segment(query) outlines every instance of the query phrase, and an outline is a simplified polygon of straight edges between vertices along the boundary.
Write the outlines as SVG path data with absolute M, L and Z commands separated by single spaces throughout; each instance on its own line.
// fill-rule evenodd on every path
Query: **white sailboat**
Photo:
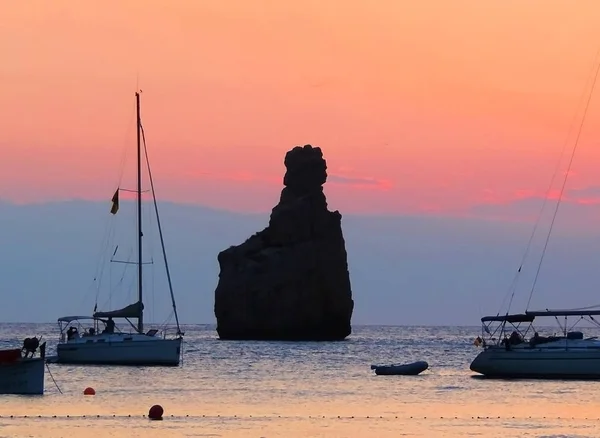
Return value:
M 92 316 L 68 316 L 59 318 L 60 336 L 57 352 L 56 362 L 68 364 L 131 365 L 164 365 L 177 366 L 180 362 L 183 333 L 180 329 L 158 211 L 150 167 L 147 154 L 145 156 L 157 223 L 176 325 L 175 337 L 168 338 L 165 331 L 160 336 L 158 328 L 144 331 L 143 272 L 142 247 L 143 243 L 142 220 L 142 159 L 141 142 L 144 137 L 144 152 L 146 147 L 140 112 L 140 94 L 136 91 L 137 147 L 137 186 L 136 193 L 137 215 L 137 262 L 137 302 L 118 310 L 94 312 Z M 125 319 L 135 331 L 127 333 L 117 330 L 113 319 Z M 80 335 L 77 325 L 86 320 L 92 322 L 93 327 Z M 119 200 L 119 188 L 113 197 L 112 215 L 117 213 Z M 137 320 L 137 324 L 132 324 L 131 319 Z M 104 329 L 100 332 L 100 324 L 104 325 Z
M 584 308 L 574 309 L 531 311 L 527 310 L 522 313 L 487 316 L 481 318 L 482 326 L 482 335 L 475 340 L 475 345 L 483 347 L 483 351 L 471 362 L 470 370 L 488 377 L 565 379 L 569 378 L 600 379 L 600 341 L 595 337 L 587 337 L 579 330 L 574 330 L 575 325 L 587 320 L 591 325 L 600 326 L 599 322 L 594 317 L 600 315 L 598 305 Z M 533 324 L 543 317 L 556 319 L 561 329 L 550 336 L 540 336 Z M 600 69 L 599 63 L 595 70 L 590 92 L 579 129 L 580 134 Z M 544 248 L 545 252 L 567 179 L 570 173 L 569 163 L 561 192 Z M 578 134 L 571 158 L 572 162 L 579 138 Z M 576 318 L 575 324 L 569 325 L 568 318 Z M 538 273 L 542 263 L 544 252 L 538 266 Z M 559 317 L 564 321 L 561 325 Z M 520 267 L 517 276 L 522 271 Z
M 584 338 L 583 332 L 568 330 L 567 317 L 575 317 L 580 320 L 584 319 L 597 324 L 593 316 L 600 315 L 600 310 L 550 310 L 546 311 L 527 311 L 522 314 L 513 314 L 494 316 L 485 316 L 482 320 L 484 334 L 475 341 L 485 349 L 471 362 L 470 369 L 487 377 L 565 379 L 575 378 L 588 379 L 600 379 L 600 341 L 595 337 Z M 543 317 L 564 317 L 561 333 L 546 337 L 537 335 L 533 323 Z M 520 327 L 525 322 L 525 328 Z

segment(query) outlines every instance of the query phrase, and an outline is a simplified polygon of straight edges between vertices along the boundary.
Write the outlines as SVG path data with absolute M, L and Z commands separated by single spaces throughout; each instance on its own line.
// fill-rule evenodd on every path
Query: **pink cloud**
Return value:
M 544 214 L 550 214 L 555 208 L 560 195 L 560 189 L 553 190 L 546 194 L 527 189 L 519 189 L 511 193 L 499 194 L 485 190 L 482 198 L 470 208 L 470 213 L 490 218 L 500 218 L 504 220 L 516 219 L 537 220 L 545 200 L 550 201 L 545 205 Z M 599 213 L 597 208 L 600 204 L 600 186 L 590 186 L 576 189 L 565 189 L 562 198 L 562 214 L 569 217 L 570 223 L 576 220 L 581 221 L 591 218 L 596 219 Z
M 533 197 L 537 197 L 538 195 L 534 190 L 528 189 L 517 189 L 513 194 L 513 198 L 516 199 L 523 199 Z
M 221 180 L 246 183 L 265 183 L 282 184 L 282 177 L 277 177 L 270 175 L 264 175 L 248 172 L 197 172 L 187 172 L 184 176 L 188 178 L 214 180 Z
M 346 172 L 329 173 L 326 184 L 348 186 L 355 188 L 382 190 L 390 190 L 393 186 L 392 181 L 366 176 L 362 176 L 352 173 L 351 168 L 345 168 Z M 245 183 L 264 183 L 282 186 L 283 180 L 282 176 L 264 175 L 248 172 L 216 173 L 212 172 L 188 172 L 184 176 L 196 179 L 223 180 Z
M 589 198 L 585 199 L 578 199 L 573 202 L 577 202 L 575 203 L 582 205 L 596 205 L 600 204 L 600 199 L 598 198 Z
M 511 192 L 499 192 L 488 189 L 483 190 L 481 196 L 477 201 L 478 202 L 484 204 L 507 205 L 519 201 L 533 199 L 556 201 L 560 199 L 561 195 L 560 190 L 556 189 L 544 192 L 523 188 L 525 189 L 518 189 Z M 583 199 L 590 199 L 590 196 L 582 197 L 575 195 L 575 191 L 565 190 L 562 196 L 562 202 L 578 202 Z M 599 191 L 598 199 L 600 200 L 600 193 Z

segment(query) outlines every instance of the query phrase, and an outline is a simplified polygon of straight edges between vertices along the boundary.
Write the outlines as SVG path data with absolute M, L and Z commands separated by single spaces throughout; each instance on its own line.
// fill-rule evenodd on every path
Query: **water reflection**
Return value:
M 60 395 L 47 374 L 47 393 L 42 397 L 0 396 L 0 431 L 3 436 L 27 437 L 32 436 L 56 437 L 73 436 L 116 437 L 192 436 L 259 437 L 393 437 L 432 437 L 501 436 L 556 437 L 560 436 L 597 437 L 600 412 L 600 383 L 580 381 L 508 381 L 474 378 L 467 366 L 478 351 L 471 343 L 479 328 L 417 327 L 357 327 L 349 341 L 335 343 L 219 342 L 210 326 L 187 326 L 184 365 L 179 368 L 82 367 L 49 365 L 64 394 Z M 370 369 L 371 363 L 406 362 L 426 359 L 432 368 L 418 377 L 375 376 Z M 19 343 L 32 333 L 46 333 L 50 351 L 56 346 L 51 340 L 54 326 L 2 325 L 4 344 Z M 165 422 L 151 422 L 142 417 L 155 402 L 165 407 Z M 87 385 L 96 388 L 97 396 L 84 397 L 82 393 Z M 9 419 L 10 415 L 34 417 Z

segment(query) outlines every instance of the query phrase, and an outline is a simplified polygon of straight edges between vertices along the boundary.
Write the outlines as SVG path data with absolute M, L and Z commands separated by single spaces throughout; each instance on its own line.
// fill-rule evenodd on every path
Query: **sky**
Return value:
M 470 325 L 478 335 L 479 317 L 506 309 L 506 301 L 532 228 L 528 223 L 430 216 L 376 216 L 344 213 L 342 220 L 354 303 L 352 324 L 419 325 Z M 109 214 L 110 201 L 64 201 L 33 204 L 0 203 L 0 279 L 0 296 L 4 297 L 0 312 L 1 322 L 54 322 L 58 317 L 75 314 L 89 315 L 97 302 L 99 310 L 119 308 L 136 301 L 136 266 L 107 262 L 117 245 L 116 260 L 135 260 L 134 209 L 130 202 L 123 202 L 116 216 Z M 243 214 L 188 204 L 163 202 L 159 204 L 163 231 L 179 316 L 182 322 L 214 324 L 214 293 L 218 280 L 218 252 L 239 243 L 268 224 L 268 213 Z M 600 304 L 597 292 L 600 284 L 599 255 L 600 233 L 576 233 L 559 226 L 552 238 L 529 309 L 581 307 Z M 155 222 L 151 219 L 151 204 L 144 207 L 144 262 L 144 285 L 145 321 L 154 323 L 173 322 L 170 299 Z M 512 311 L 523 311 L 526 307 L 545 235 L 543 229 L 536 238 L 518 280 Z M 573 215 L 581 214 L 582 205 L 566 205 L 565 211 Z
M 134 90 L 142 88 L 142 114 L 153 156 L 163 198 L 242 211 L 268 211 L 281 182 L 283 154 L 294 145 L 310 143 L 323 148 L 332 177 L 327 190 L 337 209 L 359 213 L 408 213 L 467 214 L 481 204 L 500 204 L 544 194 L 586 88 L 600 40 L 597 21 L 600 5 L 594 1 L 502 1 L 380 0 L 376 4 L 359 0 L 286 2 L 261 0 L 89 1 L 33 1 L 1 3 L 0 12 L 4 18 L 0 31 L 0 132 L 0 198 L 23 202 L 78 198 L 103 199 L 118 184 L 123 153 L 134 148 Z M 594 99 L 580 143 L 571 186 L 580 190 L 594 186 L 594 167 L 600 160 L 597 146 L 599 99 Z
M 71 200 L 106 202 L 117 186 L 133 188 L 135 89 L 142 89 L 142 116 L 159 199 L 175 203 L 196 205 L 242 213 L 267 214 L 278 199 L 282 184 L 284 155 L 292 146 L 310 143 L 323 149 L 329 174 L 326 191 L 330 208 L 355 216 L 470 218 L 499 221 L 497 234 L 508 233 L 512 222 L 533 224 L 556 169 L 557 175 L 548 197 L 556 199 L 576 137 L 600 41 L 600 3 L 594 0 L 469 1 L 465 0 L 294 1 L 174 0 L 53 1 L 1 2 L 0 8 L 0 200 L 24 207 Z M 600 98 L 594 93 L 566 187 L 560 232 L 579 236 L 593 235 L 600 216 L 600 184 L 595 179 L 600 161 L 599 136 Z M 441 221 L 431 228 L 441 232 L 449 223 Z M 475 247 L 484 241 L 469 240 Z M 392 266 L 386 275 L 396 275 Z

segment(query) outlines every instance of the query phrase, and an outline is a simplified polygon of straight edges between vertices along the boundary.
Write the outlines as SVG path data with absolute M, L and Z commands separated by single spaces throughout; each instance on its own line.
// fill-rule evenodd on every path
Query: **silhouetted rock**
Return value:
M 217 320 L 217 331 L 221 339 L 254 340 L 342 340 L 350 334 L 353 304 L 340 212 L 329 212 L 322 185 L 327 181 L 326 164 L 320 148 L 307 145 L 295 147 L 286 154 L 284 163 L 287 169 L 279 203 L 273 208 L 268 227 L 252 236 L 239 246 L 233 246 L 221 252 L 218 257 L 220 268 L 219 282 L 215 292 L 215 313 Z

